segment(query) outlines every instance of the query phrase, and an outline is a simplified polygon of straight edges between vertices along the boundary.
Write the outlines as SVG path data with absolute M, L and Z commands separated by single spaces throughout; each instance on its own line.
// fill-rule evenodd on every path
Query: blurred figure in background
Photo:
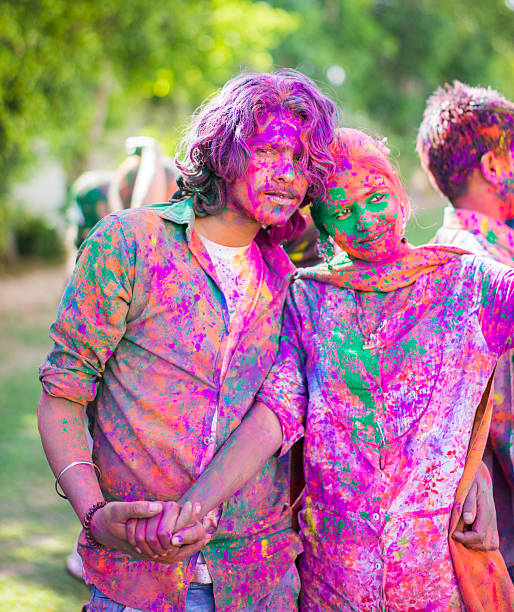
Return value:
M 435 243 L 455 245 L 478 255 L 489 257 L 509 266 L 514 266 L 514 231 L 506 222 L 514 216 L 514 103 L 490 88 L 471 87 L 457 81 L 436 90 L 428 100 L 417 138 L 417 149 L 423 167 L 434 185 L 451 203 L 445 210 L 443 225 L 435 236 Z M 514 370 L 514 351 L 510 350 L 500 358 L 496 367 L 493 392 L 493 412 L 488 445 L 484 457 L 492 477 L 500 540 L 500 549 L 508 567 L 510 576 L 514 578 Z
M 76 248 L 79 248 L 91 229 L 95 226 L 98 221 L 110 212 L 109 201 L 109 190 L 111 185 L 114 181 L 115 173 L 110 171 L 96 170 L 86 172 L 79 176 L 73 184 L 71 189 L 72 207 L 72 217 L 76 229 L 74 240 Z

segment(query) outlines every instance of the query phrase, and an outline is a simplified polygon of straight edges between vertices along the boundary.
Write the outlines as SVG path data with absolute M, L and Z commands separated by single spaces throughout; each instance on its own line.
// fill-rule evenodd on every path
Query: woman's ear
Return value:
M 311 216 L 316 227 L 320 235 L 320 241 L 325 241 L 328 239 L 329 235 L 325 227 L 321 221 L 316 205 L 313 203 L 310 208 Z

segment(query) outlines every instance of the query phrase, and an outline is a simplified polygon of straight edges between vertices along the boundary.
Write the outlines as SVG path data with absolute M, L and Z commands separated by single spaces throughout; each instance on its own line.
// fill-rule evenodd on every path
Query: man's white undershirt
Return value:
M 231 320 L 237 311 L 242 299 L 246 294 L 252 278 L 257 272 L 257 253 L 259 249 L 254 242 L 241 247 L 231 247 L 218 244 L 198 234 L 208 253 L 215 267 L 219 282 L 227 303 L 229 314 Z
M 205 247 L 215 268 L 221 289 L 225 297 L 231 324 L 236 314 L 243 314 L 238 312 L 252 280 L 258 276 L 259 260 L 262 256 L 258 247 L 254 242 L 241 247 L 231 247 L 218 244 L 199 234 L 197 234 Z M 193 581 L 204 583 L 212 582 L 203 554 L 200 551 L 193 576 Z M 208 513 L 204 520 L 204 524 L 211 523 L 215 531 L 221 514 L 221 507 Z M 217 411 L 213 420 L 212 429 L 216 430 L 217 424 Z

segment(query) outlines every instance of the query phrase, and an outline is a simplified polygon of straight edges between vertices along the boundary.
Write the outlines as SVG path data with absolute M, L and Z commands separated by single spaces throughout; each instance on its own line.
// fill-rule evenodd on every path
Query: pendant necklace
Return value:
M 373 330 L 369 331 L 362 326 L 361 318 L 359 312 L 364 313 L 364 309 L 360 294 L 357 290 L 354 291 L 356 303 L 356 314 L 357 324 L 360 331 L 364 338 L 364 341 L 362 345 L 362 350 L 372 350 L 380 348 L 380 342 L 378 336 L 381 330 L 386 326 L 386 319 L 379 320 L 376 326 Z

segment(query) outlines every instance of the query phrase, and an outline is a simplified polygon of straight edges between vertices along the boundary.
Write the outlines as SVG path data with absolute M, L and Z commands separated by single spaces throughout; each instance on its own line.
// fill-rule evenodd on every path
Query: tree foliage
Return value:
M 189 111 L 204 97 L 243 66 L 258 70 L 268 69 L 273 61 L 269 51 L 280 39 L 297 26 L 298 18 L 281 9 L 245 0 L 115 0 L 14 0 L 0 3 L 0 137 L 2 144 L 0 159 L 0 194 L 5 193 L 13 178 L 29 159 L 34 138 L 43 138 L 51 143 L 53 151 L 73 174 L 101 131 L 106 119 L 115 120 L 112 114 L 139 102 L 143 98 L 154 104 L 159 101 L 173 110 Z
M 339 67 L 330 87 L 347 117 L 363 114 L 364 121 L 411 146 L 427 95 L 439 84 L 456 78 L 473 84 L 490 84 L 514 98 L 514 14 L 502 0 L 412 0 L 241 0 L 87 0 L 5 0 L 0 3 L 0 196 L 29 161 L 34 139 L 44 138 L 72 176 L 80 170 L 92 146 L 97 143 L 105 126 L 119 125 L 130 117 L 131 109 L 150 108 L 150 118 L 164 114 L 170 125 L 181 123 L 198 103 L 242 67 L 263 71 L 274 66 L 298 67 L 324 84 L 330 67 Z
M 315 78 L 326 82 L 328 68 L 334 64 L 342 67 L 346 75 L 344 83 L 332 86 L 343 107 L 354 113 L 365 112 L 387 132 L 413 138 L 427 96 L 440 84 L 458 79 L 471 84 L 490 85 L 514 98 L 514 14 L 502 0 L 493 0 L 485 4 L 482 0 L 345 0 L 273 0 L 271 4 L 302 16 L 299 29 L 283 39 L 275 54 L 278 63 L 302 67 Z

